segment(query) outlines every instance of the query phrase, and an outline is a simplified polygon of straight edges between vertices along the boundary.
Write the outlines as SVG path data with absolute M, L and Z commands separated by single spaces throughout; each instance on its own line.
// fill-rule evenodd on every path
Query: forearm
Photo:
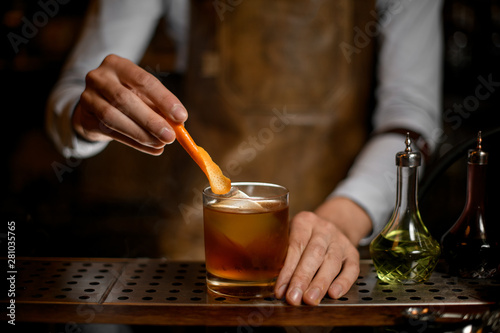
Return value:
M 359 242 L 370 233 L 372 226 L 371 219 L 364 209 L 350 199 L 342 197 L 333 197 L 326 201 L 316 209 L 315 213 L 320 217 L 332 223 L 345 235 L 346 235 L 354 246 L 358 246 Z

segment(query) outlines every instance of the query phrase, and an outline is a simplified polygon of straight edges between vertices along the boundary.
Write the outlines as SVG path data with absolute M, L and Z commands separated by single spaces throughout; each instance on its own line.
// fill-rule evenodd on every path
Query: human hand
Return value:
M 348 291 L 359 275 L 359 253 L 355 245 L 371 230 L 371 222 L 369 217 L 363 209 L 347 198 L 334 198 L 329 200 L 317 209 L 315 213 L 309 212 L 302 212 L 296 215 L 291 221 L 288 253 L 283 267 L 276 282 L 275 294 L 278 299 L 285 296 L 288 303 L 294 305 L 299 305 L 303 302 L 310 305 L 317 305 L 327 293 L 331 298 L 338 299 Z
M 160 155 L 163 151 L 165 145 L 175 140 L 175 134 L 168 122 L 183 123 L 187 118 L 187 112 L 180 101 L 152 75 L 129 60 L 115 55 L 108 55 L 98 68 L 89 72 L 86 77 L 86 87 L 75 110 L 72 120 L 73 127 L 80 136 L 89 141 L 105 141 L 116 140 L 143 152 L 153 155 Z

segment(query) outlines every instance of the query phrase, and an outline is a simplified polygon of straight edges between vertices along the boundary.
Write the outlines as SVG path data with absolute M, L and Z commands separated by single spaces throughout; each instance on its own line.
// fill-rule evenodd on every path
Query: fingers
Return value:
M 157 155 L 163 151 L 163 147 L 175 140 L 175 134 L 169 122 L 184 122 L 187 118 L 187 112 L 179 100 L 152 75 L 129 60 L 113 55 L 106 57 L 100 66 L 86 75 L 86 89 L 82 94 L 78 105 L 73 117 L 73 124 L 76 131 L 88 140 L 97 141 L 113 139 L 150 154 Z
M 359 254 L 356 250 L 356 252 L 346 258 L 343 265 L 342 270 L 335 280 L 330 286 L 328 293 L 331 298 L 337 299 L 343 296 L 350 288 L 359 277 L 360 267 L 359 258 Z
M 175 138 L 175 134 L 166 120 L 152 109 L 134 93 L 120 84 L 116 77 L 106 72 L 99 73 L 91 72 L 87 76 L 87 85 L 95 88 L 86 90 L 82 95 L 83 103 L 108 127 L 133 139 L 147 146 L 157 146 L 159 140 L 165 143 L 171 143 Z M 158 140 L 153 139 L 151 136 L 155 136 Z
M 301 217 L 309 213 L 304 212 L 299 214 L 292 220 L 290 228 L 289 245 L 286 258 L 282 269 L 276 281 L 275 294 L 276 298 L 283 298 L 288 288 L 291 279 L 299 263 L 301 257 L 311 237 L 311 233 L 312 229 L 307 227 L 307 216 L 303 218 Z
M 100 141 L 109 140 L 110 138 L 125 144 L 146 153 L 153 155 L 158 155 L 162 153 L 165 143 L 161 141 L 136 123 L 110 104 L 105 99 L 92 97 L 95 92 L 89 91 L 85 91 L 82 95 L 78 106 L 73 117 L 74 126 L 76 131 L 81 134 L 89 140 Z M 171 141 L 176 137 L 170 129 L 170 133 L 163 133 L 163 141 Z M 80 110 L 85 107 L 86 113 Z
M 138 95 L 147 97 L 158 109 L 164 116 L 177 123 L 182 123 L 186 121 L 188 116 L 187 112 L 175 95 L 171 93 L 165 88 L 161 82 L 148 72 L 132 63 L 130 60 L 119 57 L 115 55 L 108 55 L 103 62 L 103 66 L 109 66 L 115 69 L 120 75 L 120 80 L 124 85 L 128 87 Z
M 317 305 L 327 293 L 333 298 L 338 298 L 348 291 L 359 275 L 359 253 L 344 235 L 338 232 L 334 225 L 320 218 L 312 213 L 301 213 L 292 220 L 289 249 L 285 263 L 276 283 L 275 295 L 278 299 L 285 296 L 288 303 L 294 305 L 299 305 L 303 302 L 310 305 Z

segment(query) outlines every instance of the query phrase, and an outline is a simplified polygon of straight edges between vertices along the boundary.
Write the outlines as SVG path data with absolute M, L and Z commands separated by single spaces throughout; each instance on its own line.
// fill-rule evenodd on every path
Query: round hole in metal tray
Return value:
M 191 298 L 190 299 L 190 300 L 195 301 L 200 301 L 203 299 L 199 297 L 193 297 Z
M 406 289 L 405 291 L 409 293 L 413 293 L 417 291 L 414 289 Z
M 116 299 L 121 300 L 127 300 L 130 298 L 126 296 L 121 296 Z
M 464 290 L 457 288 L 451 289 L 453 292 L 461 292 Z
M 147 297 L 142 297 L 142 300 L 147 300 L 145 301 L 153 300 L 153 297 L 145 296 Z
M 387 293 L 391 293 L 394 291 L 391 289 L 383 289 L 382 292 Z
M 176 301 L 177 299 L 177 297 L 167 297 L 166 300 L 171 301 Z
M 93 292 L 95 291 L 95 289 L 89 288 L 88 289 L 84 289 L 84 292 L 90 292 L 88 293 Z
M 363 286 L 367 284 L 364 282 L 357 282 L 356 285 L 361 286 Z
M 431 288 L 433 289 L 428 289 L 429 292 L 434 292 L 432 293 L 438 292 L 441 290 L 439 289 Z
M 101 283 L 99 282 L 89 282 L 89 285 L 98 285 Z
M 362 289 L 358 291 L 361 293 L 368 293 L 371 291 L 366 289 Z
M 161 283 L 156 282 L 152 282 L 148 284 L 151 286 L 157 286 Z
M 157 291 L 154 289 L 149 289 L 144 292 L 150 293 L 154 293 Z
M 389 301 L 396 301 L 397 299 L 398 298 L 394 297 L 390 296 L 392 297 L 386 297 L 385 299 Z
M 411 296 L 410 299 L 413 300 L 421 300 L 421 297 L 417 296 Z
M 78 298 L 84 300 L 88 299 L 91 297 L 84 295 L 83 296 L 79 296 Z
M 66 298 L 66 295 L 56 295 L 55 298 L 58 299 L 62 299 Z
M 362 297 L 361 299 L 364 301 L 371 301 L 374 299 L 371 297 Z
M 191 291 L 194 293 L 202 293 L 205 291 L 198 289 L 196 289 Z
M 464 300 L 470 299 L 468 298 L 470 297 L 461 295 L 456 297 L 459 299 Z
M 218 297 L 214 299 L 217 301 L 224 301 L 227 299 L 224 297 Z
M 347 297 L 341 297 L 336 300 L 343 301 L 347 301 L 350 299 Z
M 184 284 L 180 282 L 179 282 L 173 282 L 172 285 L 175 286 L 180 286 Z
M 443 300 L 446 298 L 442 296 L 434 296 L 433 298 L 437 300 Z

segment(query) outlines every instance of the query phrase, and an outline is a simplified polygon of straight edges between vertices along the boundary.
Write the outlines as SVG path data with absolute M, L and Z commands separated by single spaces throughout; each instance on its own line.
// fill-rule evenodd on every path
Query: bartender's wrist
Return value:
M 371 232 L 372 228 L 372 223 L 370 217 L 363 208 L 350 199 L 343 197 L 331 197 L 316 209 L 315 213 L 320 217 L 335 224 L 336 227 L 344 233 L 353 244 L 353 245 L 358 246 L 359 242 Z

